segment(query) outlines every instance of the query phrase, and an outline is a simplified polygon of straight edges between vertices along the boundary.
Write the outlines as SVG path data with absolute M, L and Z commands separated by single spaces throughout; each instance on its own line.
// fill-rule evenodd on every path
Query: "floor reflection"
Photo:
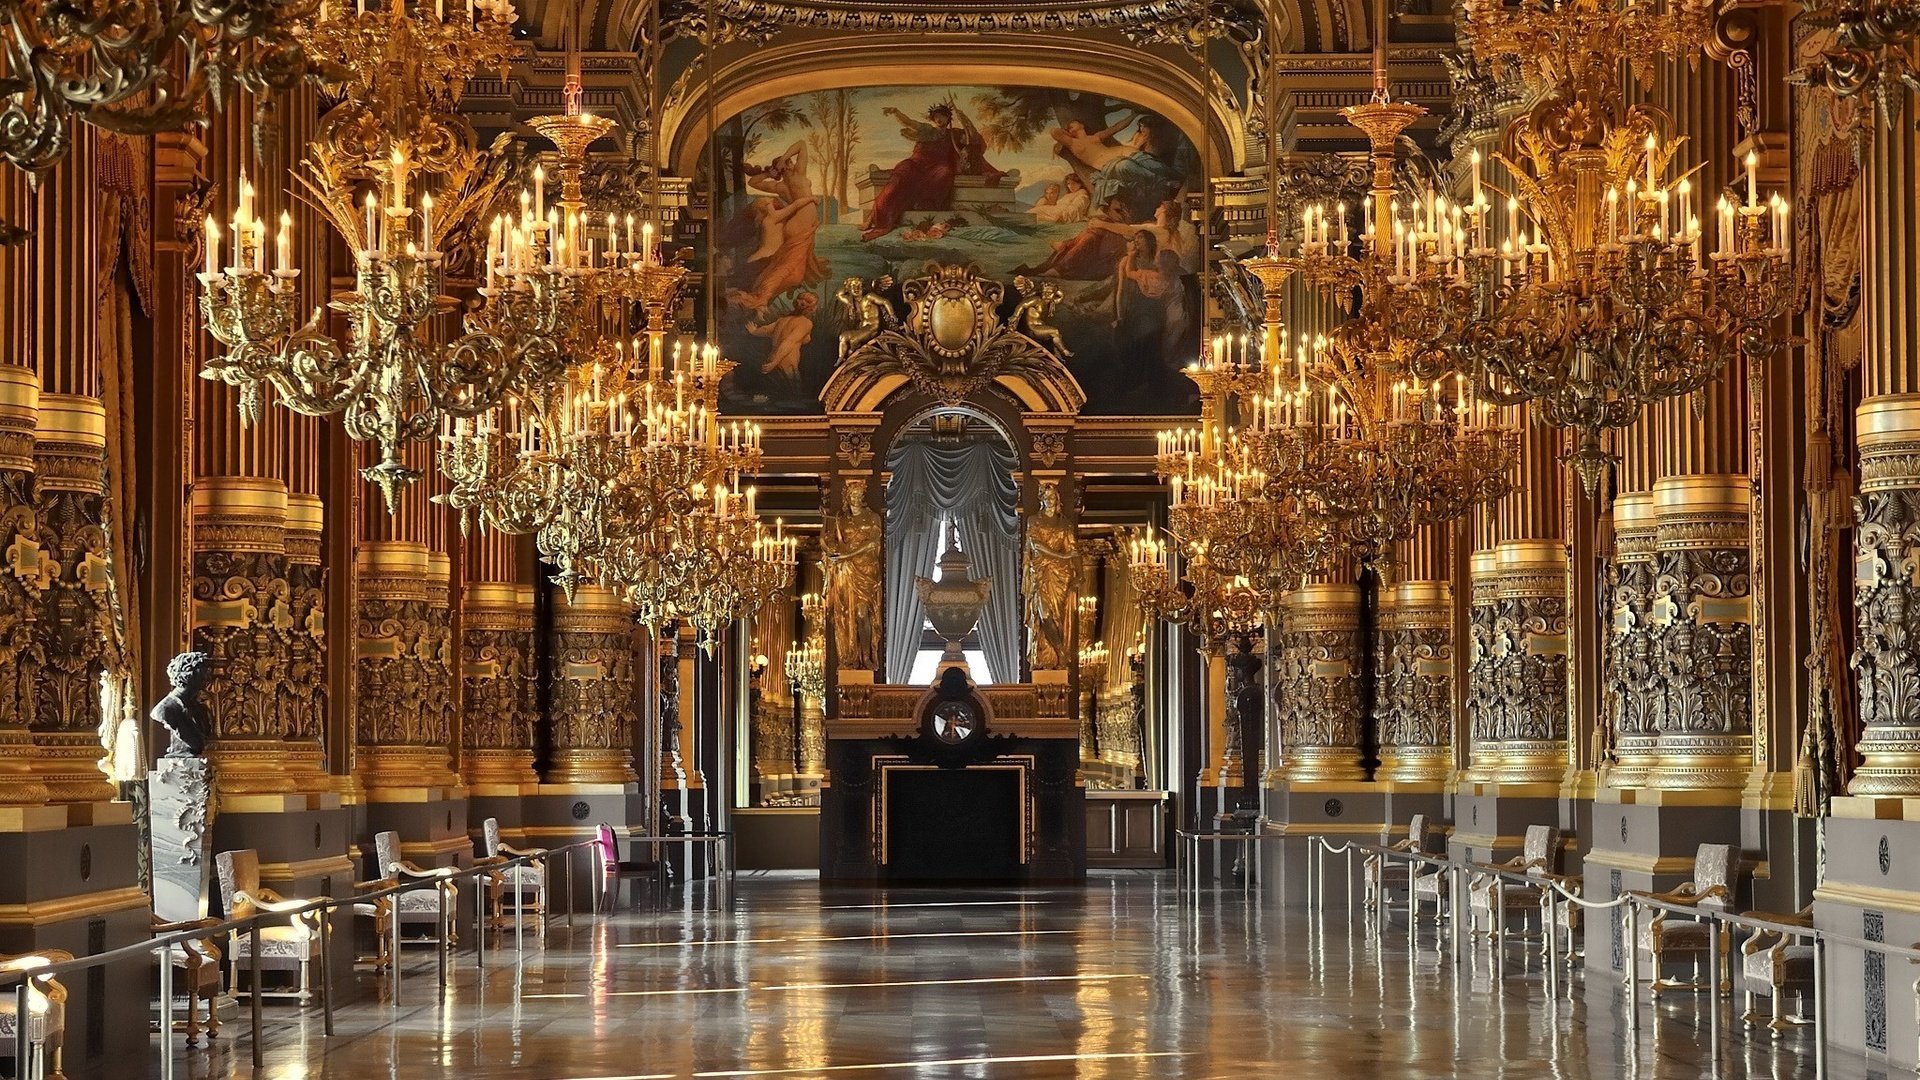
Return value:
M 808 878 L 742 879 L 735 911 L 625 912 L 608 921 L 553 926 L 544 950 L 530 939 L 518 964 L 510 935 L 481 970 L 463 953 L 441 998 L 431 953 L 409 953 L 399 1009 L 382 1003 L 382 980 L 361 974 L 362 1000 L 339 1010 L 334 1038 L 323 1036 L 317 1011 L 269 1005 L 264 1071 L 253 1074 L 243 1013 L 229 1014 L 225 1037 L 213 1049 L 176 1051 L 177 1075 L 202 1080 L 363 1080 L 664 1080 L 668 1078 L 809 1076 L 1171 1078 L 1302 1077 L 1306 1080 L 1693 1078 L 1713 1077 L 1705 999 L 1679 994 L 1645 1010 L 1637 1036 L 1626 1036 L 1615 983 L 1575 979 L 1551 999 L 1534 944 L 1512 941 L 1500 963 L 1483 943 L 1458 967 L 1448 959 L 1445 932 L 1426 923 L 1410 942 L 1403 919 L 1381 934 L 1348 933 L 1345 909 L 1316 914 L 1267 908 L 1234 890 L 1203 894 L 1197 906 L 1175 895 L 1170 876 L 1130 874 L 1095 877 L 1084 890 L 908 890 L 889 895 L 820 888 Z M 1725 1004 L 1719 1077 L 1775 1080 L 1813 1076 L 1810 1031 L 1744 1033 Z M 1834 1056 L 1832 1080 L 1860 1080 L 1869 1073 L 1859 1060 Z

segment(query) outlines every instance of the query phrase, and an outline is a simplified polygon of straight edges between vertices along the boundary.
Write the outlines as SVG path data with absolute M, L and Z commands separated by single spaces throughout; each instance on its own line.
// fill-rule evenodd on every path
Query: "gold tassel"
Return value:
M 1792 771 L 1793 781 L 1793 794 L 1792 811 L 1794 815 L 1802 817 L 1814 817 L 1819 815 L 1818 782 L 1818 767 L 1814 758 L 1803 751 L 1797 758 Z

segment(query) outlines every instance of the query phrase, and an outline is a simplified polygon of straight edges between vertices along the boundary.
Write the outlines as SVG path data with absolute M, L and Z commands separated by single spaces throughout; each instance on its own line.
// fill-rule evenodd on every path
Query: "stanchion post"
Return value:
M 19 1019 L 15 1026 L 15 1050 L 16 1072 L 22 1076 L 27 1075 L 28 1064 L 31 1059 L 31 1044 L 29 1026 L 24 1020 L 30 1016 L 30 976 L 23 979 L 15 989 L 15 1016 Z
M 1712 1059 L 1711 1076 L 1718 1077 L 1721 1073 L 1721 1003 L 1720 999 L 1721 971 L 1720 925 L 1717 919 L 1709 913 L 1704 920 L 1708 934 L 1708 987 L 1710 1050 Z
M 448 951 L 451 928 L 457 920 L 457 888 L 439 888 L 436 935 L 437 969 L 440 987 L 440 999 L 444 1005 L 448 979 Z M 448 913 L 448 900 L 450 892 L 453 896 L 456 909 L 456 913 Z
M 1637 910 L 1630 896 L 1624 903 L 1625 922 L 1626 990 L 1627 1028 L 1630 1033 L 1638 1033 L 1638 969 Z M 1637 1037 L 1634 1043 L 1637 1049 Z
M 331 918 L 334 908 L 320 908 L 319 930 L 320 940 L 320 992 L 323 1016 L 323 1030 L 326 1037 L 334 1036 L 334 1003 L 330 957 L 331 951 Z
M 399 912 L 398 892 L 390 896 L 391 909 L 389 918 L 390 948 L 389 956 L 391 1003 L 396 1006 L 400 1003 L 401 977 L 401 924 Z
M 173 1047 L 173 989 L 171 947 L 163 946 L 154 951 L 159 963 L 159 974 L 161 1013 L 160 1033 L 161 1073 L 163 1080 L 171 1080 L 174 1076 Z M 26 1058 L 16 1059 L 16 1075 L 24 1077 L 29 1075 Z M 28 1014 L 24 1011 L 16 1014 L 16 1022 L 23 1031 L 26 1026 Z
M 514 900 L 514 915 L 516 951 L 524 953 L 524 946 L 523 926 L 524 920 L 524 894 L 516 882 L 513 890 Z
M 258 919 L 249 926 L 249 953 L 251 1045 L 253 1067 L 256 1071 L 263 1068 L 263 1048 L 261 1042 L 261 1011 L 262 989 L 260 966 L 262 946 Z
M 1811 935 L 1814 993 L 1814 1051 L 1816 1080 L 1827 1080 L 1827 1046 L 1825 1017 L 1827 1003 L 1823 977 L 1825 953 L 1825 939 L 1816 933 Z

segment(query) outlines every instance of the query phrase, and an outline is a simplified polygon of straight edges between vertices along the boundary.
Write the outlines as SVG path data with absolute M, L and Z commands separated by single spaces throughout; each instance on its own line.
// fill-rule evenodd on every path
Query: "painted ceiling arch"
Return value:
M 710 121 L 727 119 L 764 102 L 818 90 L 877 86 L 1036 85 L 1104 94 L 1137 103 L 1170 120 L 1200 147 L 1211 151 L 1208 170 L 1233 169 L 1246 160 L 1246 131 L 1240 117 L 1227 115 L 1232 105 L 1216 88 L 1205 114 L 1207 137 L 1202 138 L 1198 72 L 1190 62 L 1183 69 L 1161 54 L 1104 41 L 1040 42 L 1026 35 L 937 40 L 900 35 L 869 35 L 861 39 L 819 39 L 767 46 L 730 57 L 714 74 L 714 107 L 710 110 L 705 82 L 695 81 L 684 99 L 668 101 L 664 129 L 668 168 L 676 175 L 693 176 L 705 151 Z
M 1187 0 L 1174 0 L 1162 5 L 1137 0 L 1037 0 L 1013 6 L 1002 0 L 892 0 L 879 4 L 850 0 L 752 0 L 757 19 L 798 29 L 862 31 L 853 20 L 875 17 L 896 20 L 902 28 L 937 33 L 948 28 L 973 32 L 982 20 L 999 21 L 1019 19 L 1036 30 L 1119 28 L 1128 20 L 1165 19 L 1165 10 L 1187 6 Z M 1276 28 L 1281 51 L 1294 54 L 1351 53 L 1370 47 L 1370 4 L 1362 0 L 1198 0 L 1205 3 L 1210 16 L 1236 6 L 1256 15 L 1263 9 Z M 562 48 L 565 29 L 576 10 L 586 19 L 585 48 L 597 51 L 635 50 L 646 28 L 651 0 L 521 0 L 521 21 L 541 48 Z M 666 0 L 663 15 L 669 28 L 683 16 L 700 19 L 709 0 Z M 735 12 L 734 0 L 713 0 L 723 23 Z

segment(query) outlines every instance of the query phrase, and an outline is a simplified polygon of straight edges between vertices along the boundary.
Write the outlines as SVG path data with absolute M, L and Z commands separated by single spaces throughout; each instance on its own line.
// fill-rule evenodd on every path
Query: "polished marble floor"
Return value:
M 264 1072 L 253 1074 L 242 1011 L 215 1048 L 177 1054 L 178 1076 L 203 1078 L 463 1080 L 631 1080 L 692 1077 L 1281 1078 L 1383 1080 L 1420 1078 L 1813 1077 L 1810 1033 L 1742 1035 L 1730 1021 L 1715 1074 L 1700 999 L 1687 995 L 1663 1001 L 1628 1047 L 1611 993 L 1575 986 L 1553 1001 L 1530 949 L 1514 942 L 1499 967 L 1484 949 L 1456 972 L 1429 927 L 1410 951 L 1399 919 L 1382 943 L 1349 931 L 1346 910 L 1315 916 L 1246 902 L 1237 890 L 1208 893 L 1191 906 L 1163 873 L 1095 876 L 1084 889 L 822 890 L 811 878 L 741 878 L 733 911 L 641 912 L 553 927 L 545 947 L 495 953 L 483 975 L 468 952 L 457 959 L 448 991 L 440 997 L 432 953 L 409 954 L 400 1008 L 372 999 L 339 1010 L 335 1037 L 323 1037 L 318 1011 L 268 1006 Z M 1844 1080 L 1866 1076 L 1862 1063 L 1835 1055 L 1829 1075 Z

